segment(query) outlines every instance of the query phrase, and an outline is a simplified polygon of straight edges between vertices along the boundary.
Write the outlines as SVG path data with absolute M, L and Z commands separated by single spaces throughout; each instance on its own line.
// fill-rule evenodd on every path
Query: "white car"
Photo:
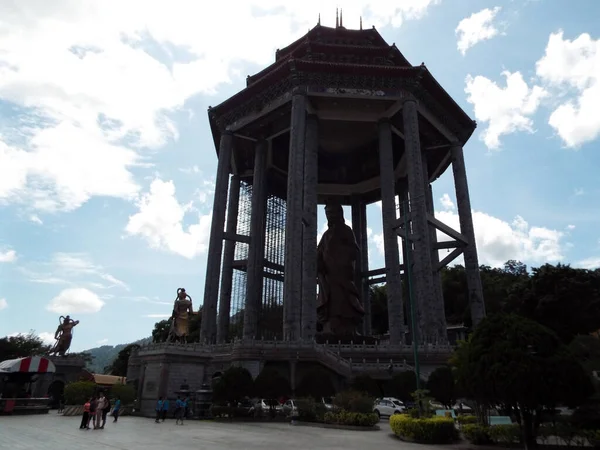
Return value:
M 398 404 L 393 401 L 384 398 L 376 401 L 374 405 L 373 410 L 379 417 L 388 417 L 393 415 L 402 413 L 404 410 L 404 405 Z

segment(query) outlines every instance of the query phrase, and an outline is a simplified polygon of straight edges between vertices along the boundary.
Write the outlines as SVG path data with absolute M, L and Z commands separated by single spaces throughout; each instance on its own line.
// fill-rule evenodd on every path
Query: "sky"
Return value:
M 82 322 L 74 329 L 73 351 L 105 344 L 114 345 L 149 336 L 155 322 L 169 316 L 178 286 L 187 288 L 197 310 L 202 303 L 216 163 L 216 155 L 207 120 L 207 107 L 216 105 L 244 87 L 246 77 L 274 62 L 275 49 L 284 47 L 316 25 L 320 13 L 322 25 L 334 26 L 337 3 L 329 0 L 290 2 L 279 0 L 224 1 L 210 4 L 191 0 L 54 0 L 5 0 L 0 2 L 0 336 L 34 331 L 50 343 L 60 316 L 68 314 Z M 582 268 L 600 267 L 600 183 L 597 173 L 600 163 L 600 1 L 565 2 L 558 0 L 403 0 L 394 2 L 344 0 L 342 9 L 346 28 L 374 25 L 390 44 L 394 43 L 414 66 L 424 62 L 443 87 L 479 125 L 464 149 L 465 153 L 480 263 L 499 267 L 508 259 L 522 260 L 530 267 L 559 262 Z M 436 217 L 459 230 L 451 170 L 434 183 Z M 383 267 L 380 206 L 373 204 L 368 209 L 370 268 Z

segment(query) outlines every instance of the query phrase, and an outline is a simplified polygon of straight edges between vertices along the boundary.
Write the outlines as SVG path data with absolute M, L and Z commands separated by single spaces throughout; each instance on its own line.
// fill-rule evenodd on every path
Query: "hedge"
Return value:
M 324 417 L 325 423 L 330 424 L 353 426 L 372 427 L 379 422 L 379 416 L 375 413 L 369 413 L 351 412 L 343 410 L 335 412 L 327 412 Z
M 475 423 L 468 423 L 461 426 L 461 432 L 466 440 L 475 445 L 484 445 L 492 443 L 489 431 L 490 427 Z
M 477 421 L 477 417 L 473 415 L 458 415 L 456 419 L 459 425 L 474 424 L 475 424 L 479 421 Z
M 65 401 L 66 405 L 82 405 L 93 396 L 96 391 L 96 384 L 92 382 L 84 381 L 78 381 L 76 382 L 72 382 L 67 384 L 64 389 L 64 393 Z
M 422 418 L 413 418 L 403 414 L 399 415 L 394 415 L 390 417 L 390 426 L 395 435 L 403 439 L 419 443 L 438 444 L 448 444 L 453 442 L 459 437 L 453 419 L 444 417 Z
M 298 419 L 305 422 L 324 422 L 324 417 L 327 411 L 328 411 L 324 404 L 320 402 L 316 402 L 311 398 L 303 398 L 296 400 L 296 404 L 297 410 L 296 414 Z

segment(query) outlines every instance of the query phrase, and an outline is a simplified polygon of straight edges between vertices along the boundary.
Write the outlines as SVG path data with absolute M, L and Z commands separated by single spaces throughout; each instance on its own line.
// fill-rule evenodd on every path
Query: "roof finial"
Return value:
M 321 25 L 321 17 L 319 12 L 318 17 L 318 25 Z
M 362 16 L 360 16 L 360 30 L 364 29 L 363 28 L 362 20 Z
M 336 8 L 336 28 L 340 27 L 339 26 L 339 19 L 338 8 Z
M 340 7 L 340 28 L 343 28 L 343 11 Z

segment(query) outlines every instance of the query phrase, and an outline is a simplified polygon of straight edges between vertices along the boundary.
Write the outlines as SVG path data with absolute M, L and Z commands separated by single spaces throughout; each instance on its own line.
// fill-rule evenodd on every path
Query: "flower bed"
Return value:
M 422 418 L 413 418 L 404 414 L 396 415 L 390 417 L 390 426 L 395 435 L 404 440 L 420 443 L 437 444 L 448 444 L 453 442 L 459 437 L 453 419 L 444 417 Z

